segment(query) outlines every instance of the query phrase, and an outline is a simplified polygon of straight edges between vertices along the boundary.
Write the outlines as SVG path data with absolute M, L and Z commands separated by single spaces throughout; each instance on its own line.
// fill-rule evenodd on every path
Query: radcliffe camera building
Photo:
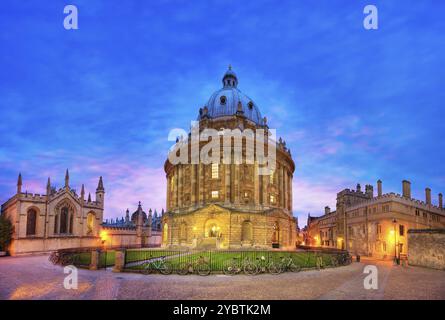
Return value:
M 234 165 L 233 157 L 229 164 L 223 164 L 222 142 L 219 163 L 203 164 L 201 160 L 198 164 L 190 164 L 190 150 L 191 146 L 190 137 L 178 140 L 177 145 L 186 144 L 189 149 L 189 163 L 173 165 L 168 159 L 164 165 L 167 181 L 167 210 L 163 218 L 163 226 L 162 245 L 169 247 L 180 246 L 200 248 L 253 248 L 257 247 L 270 248 L 295 248 L 296 230 L 296 220 L 292 214 L 292 180 L 295 167 L 289 150 L 282 139 L 273 142 L 276 146 L 276 165 L 271 175 L 259 175 L 259 164 L 255 161 L 252 165 L 245 162 L 246 142 L 243 140 L 243 163 Z M 262 129 L 266 132 L 266 142 L 269 132 L 266 117 L 262 116 L 258 107 L 252 100 L 238 89 L 238 79 L 235 73 L 229 68 L 222 78 L 223 87 L 211 95 L 207 103 L 199 111 L 198 119 L 200 132 L 207 128 L 218 129 L 222 140 L 225 129 L 253 130 Z M 200 152 L 207 142 L 201 142 L 199 146 Z M 234 144 L 232 144 L 232 156 Z
M 439 229 L 445 227 L 445 211 L 443 207 L 443 196 L 439 192 L 438 199 L 438 206 L 432 205 L 431 189 L 425 188 L 425 201 L 413 199 L 411 193 L 411 182 L 404 180 L 402 184 L 402 194 L 389 193 L 383 194 L 382 183 L 379 179 L 377 183 L 377 196 L 374 196 L 373 185 L 366 185 L 363 193 L 359 183 L 355 190 L 345 189 L 337 194 L 336 211 L 331 211 L 329 207 L 325 207 L 325 215 L 318 217 L 308 215 L 306 245 L 329 247 L 349 250 L 352 254 L 358 254 L 382 258 L 390 258 L 408 253 L 408 230 L 429 229 Z

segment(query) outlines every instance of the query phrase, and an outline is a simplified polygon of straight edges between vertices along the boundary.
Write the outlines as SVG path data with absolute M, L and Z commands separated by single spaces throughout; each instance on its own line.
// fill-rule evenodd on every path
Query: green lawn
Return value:
M 129 263 L 133 262 L 144 261 L 153 258 L 172 255 L 180 253 L 180 251 L 173 251 L 159 250 L 149 249 L 151 250 L 143 249 L 128 249 L 130 250 L 126 250 L 126 262 Z
M 99 265 L 103 267 L 106 263 L 107 268 L 108 266 L 112 266 L 114 265 L 115 257 L 115 251 L 111 250 L 108 250 L 110 251 L 100 253 L 99 261 Z M 74 257 L 74 262 L 73 260 L 74 265 L 82 266 L 86 266 L 90 265 L 91 261 L 91 252 L 80 252 L 82 253 L 75 254 Z

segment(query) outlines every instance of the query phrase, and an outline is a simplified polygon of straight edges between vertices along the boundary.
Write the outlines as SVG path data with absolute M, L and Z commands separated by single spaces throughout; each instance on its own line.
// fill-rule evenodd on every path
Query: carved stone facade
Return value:
M 223 141 L 228 129 L 232 130 L 239 129 L 241 133 L 263 129 L 266 143 L 270 134 L 266 118 L 262 117 L 256 105 L 237 88 L 238 79 L 230 68 L 222 79 L 224 87 L 213 94 L 206 105 L 200 109 L 198 120 L 200 133 L 209 128 L 217 130 L 220 141 L 220 158 L 207 164 L 202 161 L 192 164 L 192 145 L 190 137 L 177 140 L 177 149 L 184 145 L 188 150 L 188 162 L 174 165 L 168 159 L 164 165 L 167 181 L 167 211 L 163 218 L 163 233 L 162 242 L 164 246 L 176 246 L 220 248 L 239 247 L 272 247 L 288 248 L 295 247 L 296 221 L 292 214 L 292 180 L 295 167 L 289 150 L 282 139 L 273 142 L 276 149 L 276 163 L 271 175 L 260 175 L 259 172 L 262 167 L 257 160 L 256 147 L 253 160 L 250 164 L 245 158 L 252 150 L 244 139 L 241 146 L 243 162 L 236 163 L 234 157 L 235 144 L 231 142 L 229 150 L 224 148 Z M 200 141 L 197 148 L 201 153 L 206 146 L 207 141 Z M 223 160 L 224 152 L 229 152 L 230 164 Z M 265 143 L 264 147 L 267 154 L 269 144 Z
M 69 185 L 69 174 L 67 169 L 65 180 L 65 186 L 57 190 L 52 186 L 49 177 L 47 182 L 46 195 L 34 194 L 22 191 L 22 178 L 19 174 L 16 194 L 1 206 L 1 214 L 9 218 L 14 227 L 13 238 L 9 250 L 12 255 L 53 251 L 61 248 L 90 247 L 100 245 L 100 230 L 103 217 L 105 191 L 101 177 L 97 188 L 95 201 L 91 201 L 91 194 L 86 198 L 83 184 L 80 196 Z
M 411 198 L 411 183 L 404 180 L 402 184 L 403 190 L 402 195 L 392 193 L 382 194 L 382 183 L 379 179 L 377 183 L 378 189 L 377 196 L 373 197 L 373 186 L 367 185 L 364 193 L 358 184 L 356 190 L 345 189 L 337 194 L 337 200 L 336 211 L 331 212 L 329 208 L 325 207 L 325 214 L 320 217 L 308 217 L 308 235 L 305 240 L 306 244 L 315 246 L 334 247 L 346 249 L 352 253 L 373 256 L 380 258 L 390 258 L 408 253 L 408 230 L 445 228 L 445 211 L 443 207 L 442 194 L 438 195 L 438 206 L 433 205 L 431 201 L 431 192 L 430 188 L 425 188 L 425 201 L 421 201 Z

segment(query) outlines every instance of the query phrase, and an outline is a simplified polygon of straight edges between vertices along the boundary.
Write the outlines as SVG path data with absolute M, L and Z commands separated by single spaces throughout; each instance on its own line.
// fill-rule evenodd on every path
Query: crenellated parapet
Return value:
M 432 204 L 428 204 L 427 202 L 421 200 L 410 198 L 404 197 L 403 195 L 392 192 L 390 193 L 384 194 L 380 196 L 375 197 L 371 199 L 365 200 L 361 203 L 346 207 L 349 210 L 354 210 L 360 208 L 364 206 L 370 206 L 385 203 L 391 201 L 397 202 L 406 205 L 416 207 L 416 208 L 425 210 L 436 213 L 441 215 L 445 215 L 445 209 L 438 206 Z

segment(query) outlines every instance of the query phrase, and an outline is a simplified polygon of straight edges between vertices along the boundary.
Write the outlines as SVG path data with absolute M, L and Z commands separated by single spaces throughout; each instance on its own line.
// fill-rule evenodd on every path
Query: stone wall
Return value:
M 445 229 L 424 229 L 420 230 L 408 230 L 408 241 L 409 245 L 408 250 L 408 261 L 410 265 L 413 265 L 445 270 Z

